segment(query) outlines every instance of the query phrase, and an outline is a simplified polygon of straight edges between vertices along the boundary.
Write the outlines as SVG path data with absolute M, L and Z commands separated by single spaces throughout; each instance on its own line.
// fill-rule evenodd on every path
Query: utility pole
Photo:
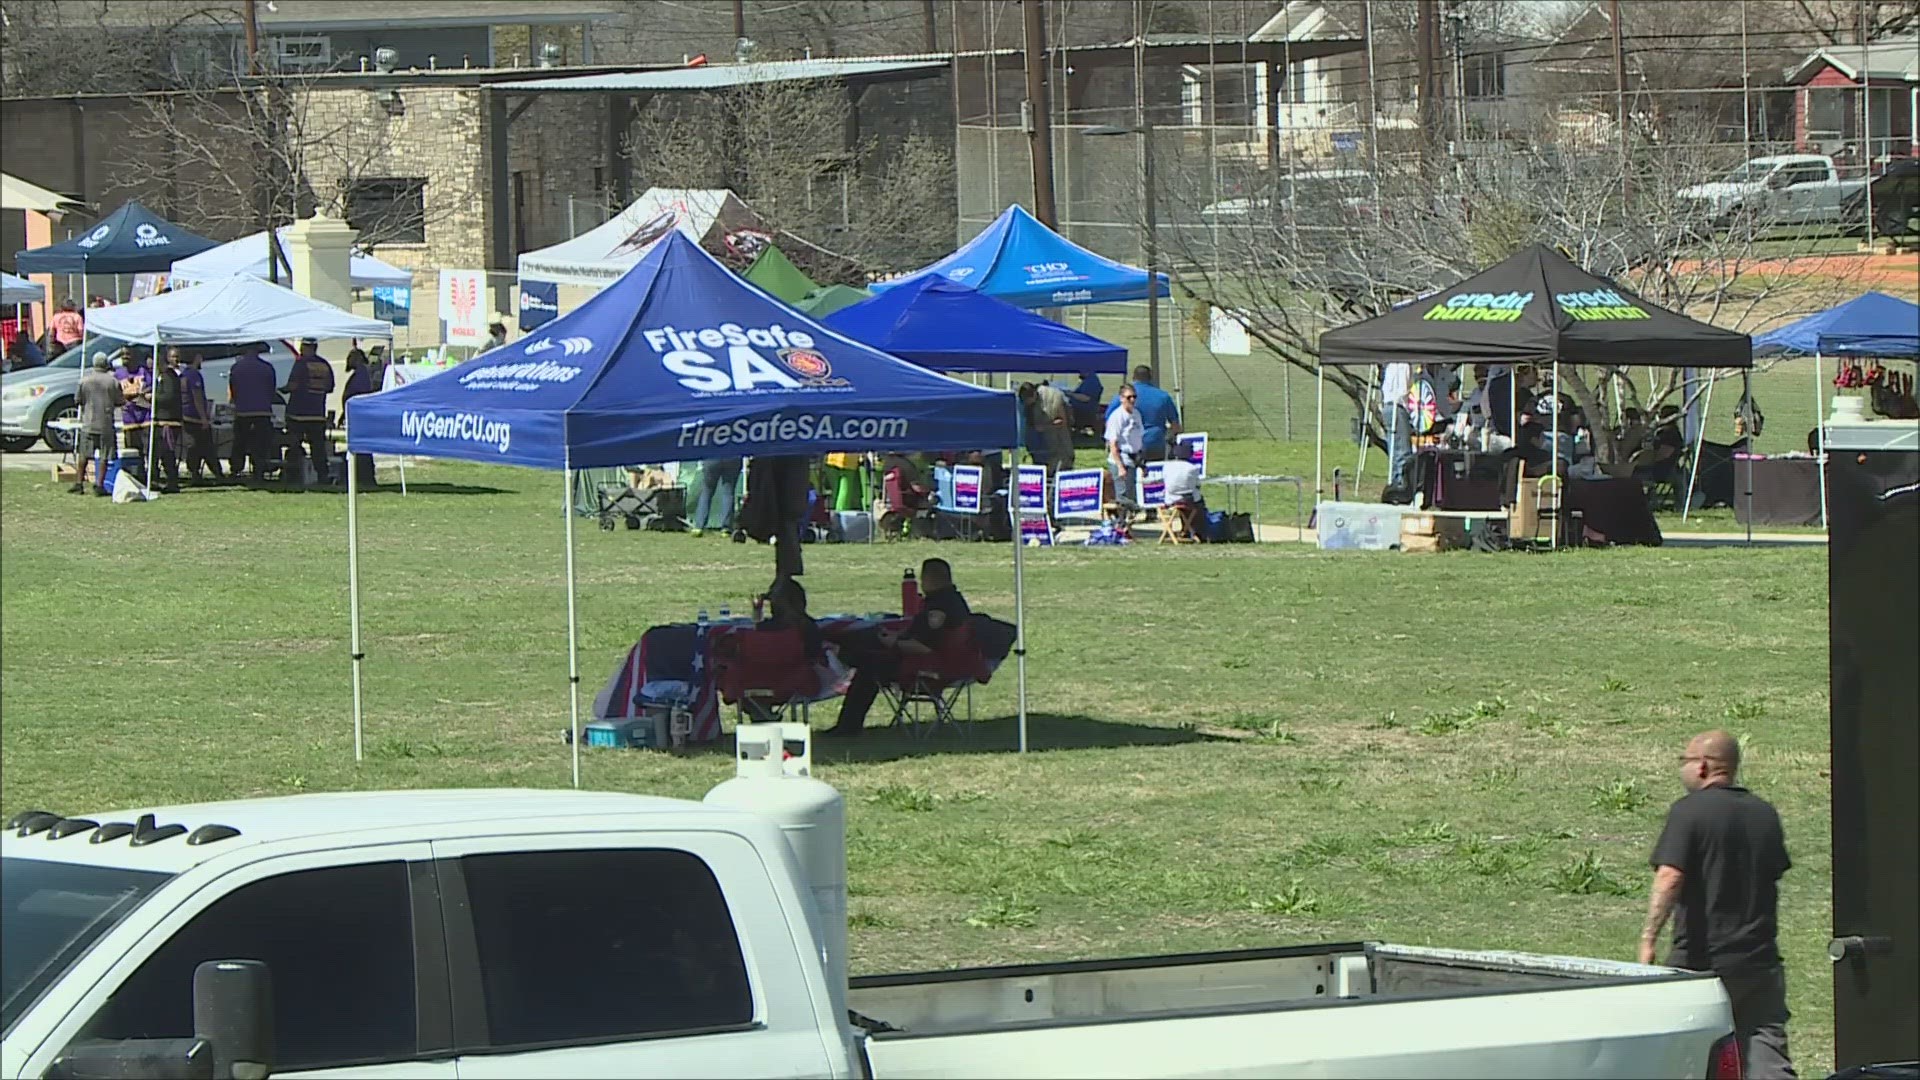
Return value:
M 737 53 L 739 49 L 739 43 L 746 39 L 744 0 L 733 0 L 732 8 L 734 33 Z
M 922 8 L 925 52 L 932 53 L 938 51 L 938 46 L 934 0 L 922 0 Z
M 273 186 L 277 177 L 270 177 L 267 181 L 261 209 L 268 254 L 269 281 L 278 284 L 282 282 L 281 269 L 285 257 L 278 243 L 274 209 Z M 260 76 L 258 16 L 256 0 L 243 0 L 244 42 L 247 53 L 245 68 L 248 77 Z M 269 84 L 263 91 L 270 126 L 277 127 L 277 95 Z M 262 167 L 277 173 L 283 163 L 275 160 L 276 156 L 270 152 L 265 157 L 266 164 Z M 286 281 L 291 286 L 291 272 L 289 266 Z
M 245 45 L 247 52 L 246 72 L 250 75 L 257 75 L 259 47 L 256 0 L 244 0 L 243 4 Z
M 1416 50 L 1418 90 L 1418 118 L 1423 165 L 1429 165 L 1436 132 L 1440 122 L 1435 93 L 1437 89 L 1435 47 L 1436 23 L 1436 0 L 1417 0 Z
M 1631 174 L 1629 152 L 1628 117 L 1626 98 L 1626 76 L 1625 57 L 1619 0 L 1610 0 L 1610 21 L 1616 84 L 1616 115 L 1621 163 L 1623 199 L 1631 197 Z
M 1057 228 L 1053 175 L 1053 155 L 1047 75 L 1047 35 L 1045 19 L 1044 0 L 1022 0 L 1024 31 L 1023 59 L 1026 83 L 1026 96 L 1023 119 L 1030 145 L 1035 216 L 1050 228 Z
M 1134 0 L 1134 84 L 1135 126 L 1140 149 L 1143 225 L 1142 247 L 1147 278 L 1147 302 L 1149 345 L 1149 365 L 1154 386 L 1162 385 L 1161 376 L 1158 289 L 1157 224 L 1153 151 L 1153 131 L 1146 105 L 1146 0 Z

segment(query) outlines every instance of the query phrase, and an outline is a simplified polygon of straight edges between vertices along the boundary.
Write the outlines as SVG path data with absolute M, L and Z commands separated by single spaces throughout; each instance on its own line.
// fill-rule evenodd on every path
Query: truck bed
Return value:
M 875 1079 L 951 1075 L 956 1062 L 966 1062 L 968 1076 L 1215 1076 L 1248 1075 L 1376 1076 L 1704 1076 L 1712 1042 L 1732 1029 L 1725 995 L 1713 977 L 1614 961 L 1349 943 L 866 977 L 851 980 L 849 1007 L 867 1033 L 868 1069 Z

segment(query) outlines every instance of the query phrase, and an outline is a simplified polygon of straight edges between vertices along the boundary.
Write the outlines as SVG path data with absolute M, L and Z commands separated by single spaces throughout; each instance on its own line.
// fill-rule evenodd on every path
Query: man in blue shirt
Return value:
M 1101 379 L 1096 373 L 1081 373 L 1079 384 L 1066 393 L 1073 409 L 1072 422 L 1074 428 L 1098 431 L 1102 426 L 1102 416 L 1099 401 L 1104 389 Z
M 303 463 L 310 457 L 318 485 L 327 486 L 330 482 L 331 445 L 327 430 L 327 398 L 336 386 L 331 364 L 317 353 L 317 340 L 306 338 L 300 342 L 298 354 L 286 386 L 282 388 L 287 395 L 288 454 L 282 472 L 282 481 L 297 485 L 303 482 Z
M 254 342 L 242 347 L 242 354 L 232 365 L 229 376 L 229 394 L 234 416 L 233 439 L 230 460 L 230 474 L 237 480 L 242 474 L 244 465 L 251 459 L 252 477 L 256 482 L 264 480 L 276 439 L 272 410 L 278 387 L 278 379 L 274 367 L 261 354 L 267 349 L 264 342 Z
M 1144 365 L 1134 368 L 1132 383 L 1127 386 L 1137 393 L 1136 407 L 1141 416 L 1143 427 L 1143 460 L 1165 460 L 1168 446 L 1176 440 L 1181 430 L 1179 411 L 1172 397 L 1152 383 L 1152 372 L 1150 367 Z M 1108 418 L 1119 408 L 1120 400 L 1117 394 L 1107 409 Z

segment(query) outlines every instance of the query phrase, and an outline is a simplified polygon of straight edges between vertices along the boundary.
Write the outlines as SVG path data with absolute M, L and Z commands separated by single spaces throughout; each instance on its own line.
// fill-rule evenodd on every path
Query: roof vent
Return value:
M 47 838 L 56 840 L 81 832 L 97 828 L 99 824 L 92 820 L 76 818 L 72 819 L 63 819 L 49 828 Z
M 191 846 L 197 846 L 210 843 L 240 835 L 240 830 L 230 826 L 218 824 L 207 824 L 193 831 L 188 837 L 186 843 Z
M 155 814 L 142 814 L 137 820 L 130 843 L 134 847 L 141 847 L 188 832 L 184 825 L 172 824 L 163 826 L 157 825 Z
M 16 815 L 8 821 L 8 826 L 17 829 L 16 836 L 25 837 L 46 830 L 63 819 L 61 815 L 44 811 L 32 810 Z
M 99 827 L 90 838 L 90 842 L 95 844 L 109 842 L 131 834 L 135 829 L 135 824 L 126 822 L 111 822 Z
M 553 68 L 559 64 L 563 55 L 563 51 L 560 45 L 554 42 L 547 42 L 540 46 L 537 56 L 537 66 L 542 69 Z
M 388 47 L 378 47 L 374 53 L 374 66 L 380 73 L 391 73 L 395 71 L 399 56 L 395 49 Z

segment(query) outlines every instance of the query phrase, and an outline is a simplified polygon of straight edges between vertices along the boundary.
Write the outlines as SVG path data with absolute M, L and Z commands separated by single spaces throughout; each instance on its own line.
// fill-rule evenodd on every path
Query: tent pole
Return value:
M 1169 303 L 1173 317 L 1168 322 L 1169 351 L 1172 358 L 1176 405 L 1184 424 L 1186 411 L 1182 343 L 1182 313 L 1177 300 L 1169 290 Z
M 1555 515 L 1550 531 L 1550 550 L 1557 549 L 1558 534 L 1562 516 L 1561 509 L 1565 488 L 1565 479 L 1559 475 L 1558 440 L 1560 417 L 1558 405 L 1560 368 L 1557 355 L 1553 362 L 1553 384 L 1551 392 L 1552 425 L 1549 472 L 1555 479 Z
M 153 459 L 157 456 L 156 438 L 157 430 L 153 409 L 153 391 L 158 379 L 158 369 L 161 337 L 159 332 L 156 328 L 152 348 L 152 355 L 149 360 L 147 392 L 149 397 L 148 410 L 149 416 L 143 448 L 143 455 L 145 459 L 146 487 L 146 497 L 151 497 L 152 493 Z
M 1368 452 L 1368 430 L 1374 404 L 1375 392 L 1383 378 L 1384 366 L 1376 369 L 1375 378 L 1369 381 L 1365 401 L 1360 418 L 1359 444 L 1354 484 L 1357 492 L 1360 485 Z
M 574 788 L 580 788 L 580 743 L 582 735 L 579 720 L 579 683 L 577 645 L 576 584 L 574 550 L 574 507 L 573 474 L 568 450 L 563 463 L 565 563 L 566 571 L 568 656 L 572 783 Z
M 360 599 L 357 550 L 357 499 L 358 495 L 357 468 L 348 470 L 347 508 L 349 601 L 350 623 L 350 656 L 354 759 L 357 764 L 363 760 L 362 661 L 364 657 L 361 640 Z
M 1815 426 L 1816 444 L 1813 449 L 1819 481 L 1822 529 L 1828 528 L 1828 505 L 1827 486 L 1824 466 L 1826 457 L 1823 387 L 1823 356 L 1820 350 L 1816 348 L 1814 389 L 1815 399 Z
M 1319 504 L 1322 500 L 1323 488 L 1322 484 L 1324 440 L 1324 365 L 1316 363 L 1316 405 L 1315 474 L 1316 512 Z
M 1015 625 L 1016 635 L 1014 646 L 1017 676 L 1018 751 L 1024 754 L 1028 749 L 1027 682 L 1024 627 L 1024 540 L 1022 527 L 1024 516 L 1019 504 L 1018 486 L 1016 478 L 1010 496 L 1010 506 L 1013 516 Z M 1014 451 L 1011 461 L 1018 462 L 1018 452 Z M 1017 467 L 1013 475 L 1017 478 Z
M 1692 460 L 1690 464 L 1689 479 L 1685 501 L 1682 508 L 1682 521 L 1687 522 L 1694 495 L 1699 467 L 1699 460 L 1710 410 L 1711 398 L 1716 379 L 1709 375 L 1707 388 L 1703 396 L 1697 428 Z
M 1742 369 L 1743 391 L 1742 406 L 1748 418 L 1745 422 L 1747 427 L 1745 438 L 1748 444 L 1745 492 L 1746 509 L 1746 539 L 1749 547 L 1752 543 L 1753 521 L 1753 463 L 1757 440 L 1751 428 L 1751 368 Z

